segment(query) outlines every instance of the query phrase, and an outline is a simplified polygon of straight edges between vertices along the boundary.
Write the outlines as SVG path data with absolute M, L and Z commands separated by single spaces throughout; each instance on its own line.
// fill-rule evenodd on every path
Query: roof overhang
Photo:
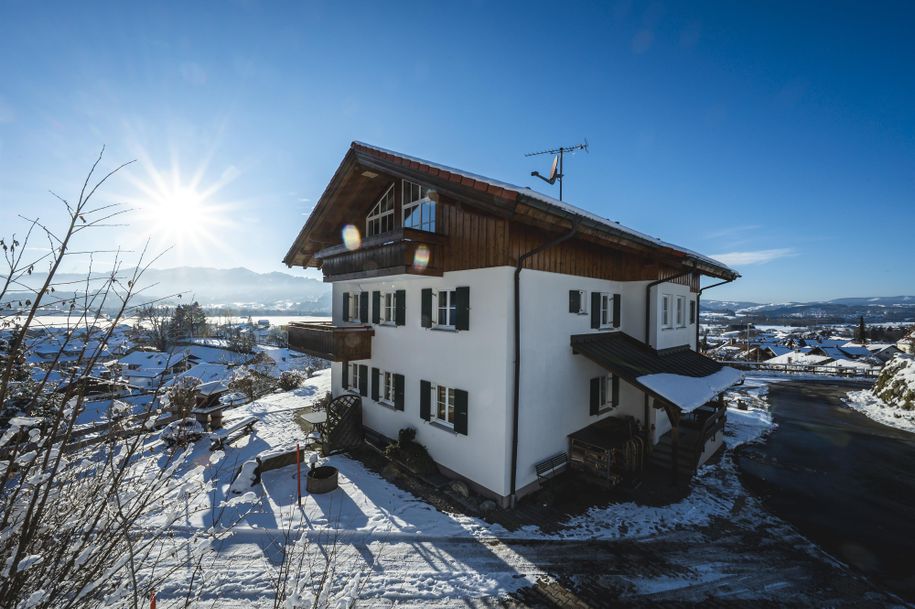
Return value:
M 733 368 L 725 366 L 686 347 L 657 351 L 621 331 L 574 335 L 570 338 L 573 351 L 586 357 L 654 397 L 687 412 L 694 410 L 711 400 L 723 391 L 742 380 L 742 373 Z

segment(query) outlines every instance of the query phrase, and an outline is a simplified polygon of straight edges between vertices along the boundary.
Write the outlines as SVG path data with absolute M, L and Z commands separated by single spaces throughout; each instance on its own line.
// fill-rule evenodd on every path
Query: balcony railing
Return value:
M 293 322 L 288 325 L 288 344 L 291 349 L 332 361 L 342 361 L 371 359 L 371 343 L 374 330 L 371 326 L 335 326 L 330 323 L 312 322 Z
M 440 245 L 445 239 L 444 235 L 407 228 L 403 228 L 365 239 L 356 249 L 351 250 L 342 244 L 319 251 L 315 257 L 319 259 L 326 280 L 338 280 L 399 274 L 409 274 L 441 276 Z

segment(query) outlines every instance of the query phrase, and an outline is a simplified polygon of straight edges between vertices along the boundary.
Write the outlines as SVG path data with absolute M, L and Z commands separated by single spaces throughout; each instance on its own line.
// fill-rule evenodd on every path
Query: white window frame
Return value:
M 359 387 L 360 377 L 360 366 L 357 364 L 352 362 L 347 365 L 350 366 L 348 377 L 348 387 L 345 388 L 352 392 L 359 393 L 360 391 Z
M 612 409 L 614 405 L 612 402 L 612 375 L 608 374 L 601 377 L 599 396 L 598 413 L 601 414 L 605 413 Z
M 361 292 L 351 292 L 349 296 L 349 307 L 348 318 L 349 322 L 354 322 L 361 323 L 361 312 L 360 308 Z
M 456 324 L 457 308 L 453 301 L 456 294 L 456 290 L 439 290 L 435 292 L 435 310 L 433 318 L 433 327 L 444 329 L 456 329 Z M 446 317 L 447 323 L 439 323 L 441 311 L 446 311 Z M 441 303 L 444 299 L 444 305 Z
M 387 371 L 380 371 L 380 382 L 381 386 L 379 389 L 379 402 L 392 407 L 395 405 L 395 400 L 394 373 Z
M 667 294 L 662 295 L 661 312 L 661 325 L 663 329 L 672 328 L 671 296 Z
M 394 292 L 382 292 L 380 298 L 381 311 L 379 313 L 380 323 L 387 325 L 394 325 L 396 322 L 396 297 Z
M 401 223 L 404 228 L 411 228 L 436 233 L 436 202 L 428 197 L 429 189 L 417 183 L 406 180 L 402 180 L 402 186 L 401 190 L 402 198 L 402 208 Z M 408 225 L 407 220 L 415 208 L 419 208 L 420 215 L 418 225 Z M 418 188 L 419 197 L 414 199 L 413 196 L 413 186 Z M 432 214 L 428 217 L 422 212 L 426 209 Z M 406 194 L 409 190 L 410 194 Z
M 682 328 L 686 327 L 686 298 L 683 296 L 677 296 L 676 299 L 675 318 L 677 327 Z
M 613 313 L 612 309 L 613 303 L 613 294 L 601 292 L 600 295 L 600 328 L 603 329 L 610 328 L 613 323 Z
M 431 389 L 432 393 L 431 399 L 432 405 L 430 415 L 430 420 L 436 423 L 450 428 L 454 428 L 455 408 L 455 389 L 443 385 L 433 384 Z M 445 419 L 439 418 L 439 409 L 440 401 L 439 396 L 440 390 L 444 392 L 444 411 Z M 447 420 L 450 414 L 451 421 Z
M 393 181 L 390 186 L 378 201 L 366 217 L 366 237 L 369 237 L 391 231 L 395 228 L 395 220 L 394 215 L 396 207 L 396 200 L 394 192 L 394 185 Z M 390 208 L 382 211 L 382 204 L 389 199 L 390 201 Z M 374 232 L 371 227 L 373 222 L 377 222 L 379 228 L 377 232 Z M 390 216 L 389 228 L 384 231 L 385 220 Z

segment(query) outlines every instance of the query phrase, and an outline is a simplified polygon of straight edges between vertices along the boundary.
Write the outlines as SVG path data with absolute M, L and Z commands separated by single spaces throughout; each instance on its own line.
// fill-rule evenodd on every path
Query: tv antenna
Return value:
M 550 172 L 548 177 L 542 175 L 537 171 L 532 171 L 531 175 L 539 178 L 551 185 L 559 181 L 559 200 L 563 201 L 563 159 L 565 153 L 574 152 L 581 150 L 589 152 L 589 143 L 585 137 L 584 143 L 571 146 L 561 146 L 558 148 L 525 154 L 524 157 L 530 157 L 548 154 L 555 155 L 552 163 Z

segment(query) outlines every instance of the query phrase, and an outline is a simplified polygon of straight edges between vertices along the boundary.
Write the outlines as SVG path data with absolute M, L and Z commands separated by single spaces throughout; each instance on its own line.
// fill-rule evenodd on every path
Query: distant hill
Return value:
M 840 323 L 856 321 L 862 315 L 868 323 L 885 322 L 915 322 L 915 296 L 894 296 L 892 297 L 857 297 L 839 298 L 825 301 L 768 303 L 761 303 L 706 300 L 701 300 L 701 312 L 719 317 L 740 318 L 744 321 L 771 321 L 826 323 Z
M 230 308 L 241 311 L 272 311 L 288 313 L 317 314 L 327 314 L 331 307 L 331 286 L 313 278 L 298 277 L 282 272 L 258 273 L 246 268 L 221 269 L 185 266 L 167 269 L 148 269 L 139 283 L 142 289 L 137 303 L 153 301 L 178 293 L 183 293 L 180 299 L 170 299 L 170 303 L 198 301 L 204 307 Z M 58 274 L 55 281 L 62 286 L 68 282 L 83 282 L 86 276 L 78 274 Z M 28 285 L 34 287 L 41 286 L 47 274 L 35 273 L 28 278 Z M 63 287 L 57 287 L 56 296 L 61 297 L 67 292 Z M 71 283 L 66 289 L 78 291 Z

